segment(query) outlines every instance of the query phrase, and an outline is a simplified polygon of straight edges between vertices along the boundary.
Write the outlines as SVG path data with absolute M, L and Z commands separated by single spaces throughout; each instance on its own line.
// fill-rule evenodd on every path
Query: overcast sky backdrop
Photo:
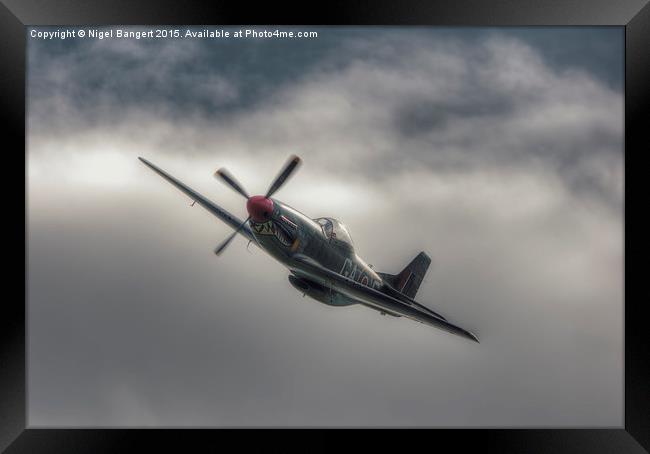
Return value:
M 28 38 L 28 405 L 30 426 L 623 426 L 623 28 L 308 28 L 320 34 L 316 39 L 41 40 Z M 478 335 L 481 345 L 405 319 L 385 317 L 363 307 L 333 308 L 303 297 L 288 284 L 287 270 L 239 237 L 219 259 L 211 251 L 231 230 L 136 160 L 143 155 L 238 216 L 246 216 L 243 200 L 211 176 L 216 168 L 226 165 L 251 193 L 263 193 L 289 154 L 303 157 L 301 171 L 275 196 L 312 217 L 333 216 L 347 224 L 360 255 L 380 271 L 396 273 L 422 249 L 434 260 L 417 299 Z

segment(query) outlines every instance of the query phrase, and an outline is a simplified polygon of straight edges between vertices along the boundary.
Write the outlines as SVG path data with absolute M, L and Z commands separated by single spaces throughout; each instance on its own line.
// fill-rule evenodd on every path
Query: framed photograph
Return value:
M 5 236 L 25 275 L 21 285 L 17 266 L 8 267 L 3 338 L 0 448 L 8 452 L 113 451 L 162 445 L 182 447 L 241 441 L 242 429 L 307 429 L 319 441 L 318 429 L 423 429 L 406 434 L 437 445 L 504 452 L 644 452 L 650 445 L 648 347 L 641 270 L 631 264 L 632 253 L 643 254 L 642 237 L 629 229 L 640 224 L 641 187 L 648 106 L 647 48 L 650 12 L 645 0 L 600 4 L 577 0 L 559 4 L 547 2 L 374 3 L 371 9 L 344 1 L 307 14 L 270 5 L 251 11 L 225 3 L 195 3 L 181 9 L 173 2 L 6 2 L 1 6 L 4 113 L 9 144 L 5 149 L 7 222 L 22 224 Z M 261 447 L 275 445 L 279 432 L 265 431 L 256 438 Z

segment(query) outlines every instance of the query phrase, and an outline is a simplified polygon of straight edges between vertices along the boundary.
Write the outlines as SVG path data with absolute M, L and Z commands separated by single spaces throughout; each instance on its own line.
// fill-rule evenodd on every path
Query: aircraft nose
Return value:
M 246 206 L 246 208 L 252 220 L 259 223 L 264 222 L 269 219 L 273 211 L 273 201 L 270 199 L 260 195 L 256 196 L 253 196 L 248 199 Z

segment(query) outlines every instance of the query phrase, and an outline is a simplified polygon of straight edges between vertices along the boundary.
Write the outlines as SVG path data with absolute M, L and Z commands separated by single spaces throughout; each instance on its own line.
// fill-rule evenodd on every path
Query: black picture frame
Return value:
M 642 186 L 645 153 L 650 151 L 646 118 L 650 117 L 649 98 L 650 62 L 650 7 L 647 0 L 547 0 L 377 1 L 334 1 L 296 5 L 267 2 L 252 6 L 242 2 L 149 0 L 143 1 L 74 1 L 2 0 L 0 11 L 1 110 L 4 129 L 2 192 L 7 233 L 3 236 L 9 255 L 5 251 L 5 295 L 2 306 L 0 365 L 0 449 L 10 452 L 108 452 L 149 449 L 154 445 L 188 450 L 199 445 L 217 449 L 232 441 L 239 447 L 258 443 L 266 449 L 284 450 L 293 446 L 341 448 L 322 430 L 301 430 L 310 437 L 309 445 L 299 445 L 284 431 L 256 431 L 254 438 L 239 430 L 207 429 L 30 429 L 26 423 L 26 290 L 27 270 L 26 214 L 25 167 L 25 117 L 26 25 L 111 25 L 174 24 L 381 25 L 508 26 L 570 25 L 574 26 L 597 25 L 623 26 L 625 30 L 625 367 L 624 427 L 619 429 L 446 429 L 393 433 L 361 431 L 386 447 L 391 440 L 400 443 L 414 438 L 429 447 L 453 446 L 455 451 L 470 448 L 491 452 L 643 452 L 650 449 L 650 345 L 645 334 L 647 293 L 642 290 L 644 267 L 632 265 L 633 257 L 646 257 L 644 209 L 646 192 Z M 280 444 L 279 437 L 283 432 L 286 439 Z

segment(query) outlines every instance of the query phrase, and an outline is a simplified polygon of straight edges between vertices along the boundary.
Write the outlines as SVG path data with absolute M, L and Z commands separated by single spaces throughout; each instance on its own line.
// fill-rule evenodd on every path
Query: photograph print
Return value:
M 415 27 L 27 26 L 27 38 L 27 422 L 29 427 L 298 427 L 621 428 L 623 424 L 623 383 L 624 29 L 620 27 Z

